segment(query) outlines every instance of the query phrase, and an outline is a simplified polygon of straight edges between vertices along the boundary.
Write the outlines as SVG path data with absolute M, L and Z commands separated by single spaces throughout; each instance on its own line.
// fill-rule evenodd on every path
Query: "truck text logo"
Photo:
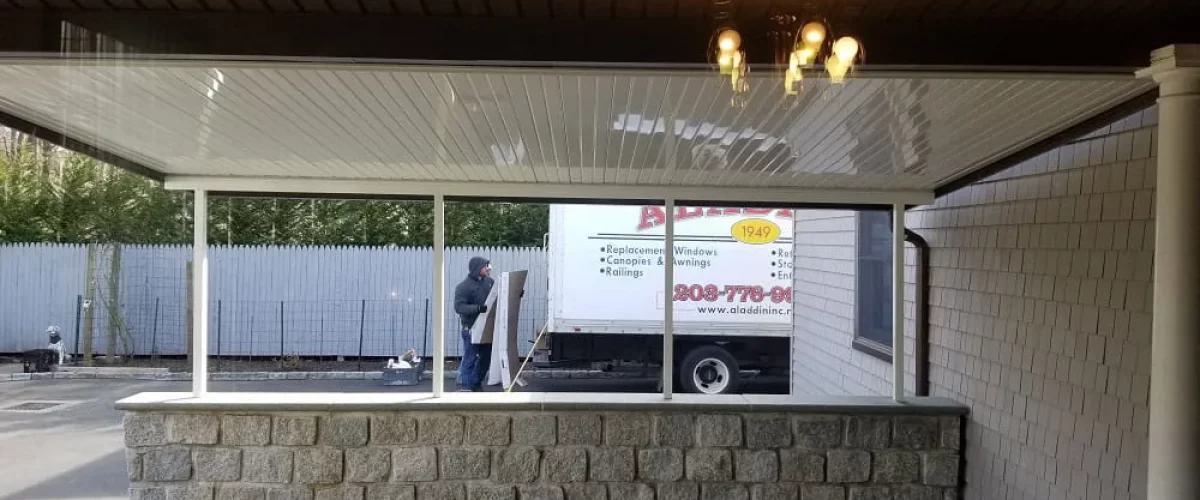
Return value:
M 766 216 L 774 212 L 774 217 L 778 218 L 789 219 L 793 217 L 793 211 L 789 209 L 747 208 L 715 208 L 693 207 L 676 207 L 674 221 L 679 221 L 702 217 L 714 217 L 736 215 L 743 215 Z M 660 206 L 643 206 L 641 210 L 640 219 L 637 230 L 641 231 L 662 225 L 666 223 L 665 209 Z

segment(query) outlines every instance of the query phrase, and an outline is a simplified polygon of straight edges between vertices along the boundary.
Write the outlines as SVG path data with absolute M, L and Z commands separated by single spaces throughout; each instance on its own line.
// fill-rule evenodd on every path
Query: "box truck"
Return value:
M 675 218 L 674 285 L 668 293 L 664 285 L 664 228 L 667 215 L 662 206 L 555 205 L 551 207 L 548 240 L 549 293 L 547 330 L 536 359 L 542 365 L 642 363 L 661 367 L 665 299 L 674 301 L 674 376 L 681 391 L 713 394 L 737 392 L 744 377 L 753 373 L 788 375 L 792 322 L 793 222 L 791 209 L 678 207 L 669 215 Z

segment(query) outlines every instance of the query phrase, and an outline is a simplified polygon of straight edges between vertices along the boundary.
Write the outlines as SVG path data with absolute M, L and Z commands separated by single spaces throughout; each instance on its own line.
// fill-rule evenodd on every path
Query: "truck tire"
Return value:
M 679 368 L 679 379 L 684 392 L 707 394 L 726 394 L 738 392 L 740 385 L 740 375 L 738 363 L 730 353 L 721 347 L 714 345 L 707 345 L 694 348 L 687 354 Z

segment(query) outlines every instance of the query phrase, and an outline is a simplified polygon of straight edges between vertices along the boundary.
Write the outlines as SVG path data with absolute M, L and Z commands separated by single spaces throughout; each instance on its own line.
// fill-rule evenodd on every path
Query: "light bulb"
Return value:
M 721 51 L 732 51 L 738 49 L 741 43 L 741 39 L 740 34 L 735 30 L 731 29 L 727 29 L 720 32 L 718 36 L 718 46 Z
M 826 28 L 819 22 L 814 21 L 804 25 L 801 30 L 801 36 L 803 40 L 812 44 L 819 44 L 824 41 L 826 34 Z
M 815 58 L 815 50 L 808 47 L 804 47 L 793 51 L 793 56 L 796 57 L 800 66 L 807 67 L 811 66 Z
M 721 75 L 727 75 L 733 70 L 733 61 L 734 60 L 733 53 L 729 51 L 721 51 L 718 56 L 717 62 Z
M 839 60 L 849 63 L 853 62 L 859 51 L 859 42 L 852 37 L 847 36 L 839 38 L 834 42 L 833 51 Z
M 843 83 L 850 66 L 849 62 L 841 60 L 837 55 L 832 55 L 827 58 L 825 64 L 826 70 L 830 77 L 830 82 L 837 84 Z

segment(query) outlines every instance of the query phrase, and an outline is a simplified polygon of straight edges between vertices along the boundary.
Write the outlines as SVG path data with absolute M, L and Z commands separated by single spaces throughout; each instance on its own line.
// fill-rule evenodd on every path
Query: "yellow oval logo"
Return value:
M 752 218 L 739 221 L 732 226 L 731 231 L 732 236 L 737 240 L 744 243 L 756 245 L 772 243 L 778 239 L 781 235 L 781 228 L 776 224 L 768 220 L 759 218 Z

